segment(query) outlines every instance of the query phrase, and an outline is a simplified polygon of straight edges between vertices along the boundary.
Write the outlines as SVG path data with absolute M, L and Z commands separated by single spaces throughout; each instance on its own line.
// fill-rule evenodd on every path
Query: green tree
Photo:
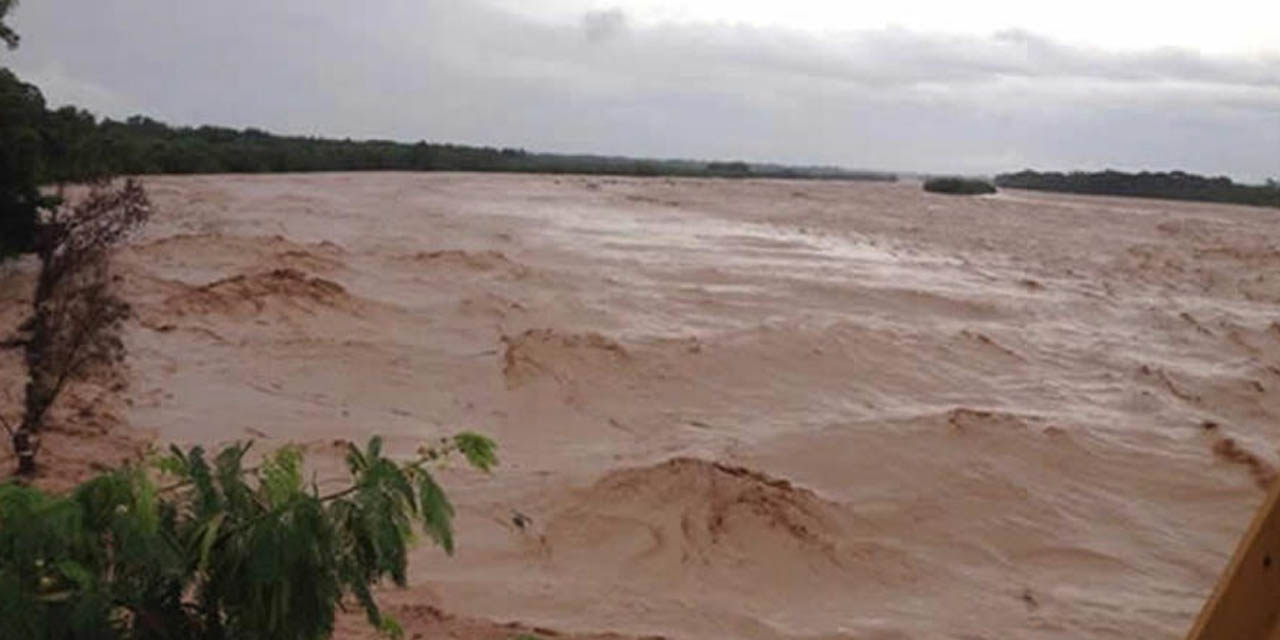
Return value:
M 348 444 L 345 482 L 329 489 L 304 480 L 302 451 L 288 446 L 267 455 L 256 467 L 245 467 L 250 444 L 232 444 L 209 458 L 200 446 L 186 451 L 175 448 L 148 467 L 139 464 L 106 473 L 82 484 L 68 495 L 53 495 L 15 484 L 0 485 L 0 626 L 6 637 L 47 640 L 319 640 L 332 635 L 337 606 L 348 597 L 362 608 L 370 623 L 395 637 L 399 626 L 379 609 L 371 588 L 383 581 L 405 585 L 408 549 L 419 530 L 448 553 L 453 552 L 452 506 L 428 467 L 443 458 L 460 453 L 473 466 L 487 472 L 496 462 L 492 440 L 465 432 L 419 451 L 418 458 L 403 463 L 387 456 L 376 436 L 363 449 Z
M 993 185 L 985 180 L 973 178 L 953 177 L 931 177 L 924 181 L 923 189 L 928 192 L 958 195 L 975 195 L 995 193 L 996 189 Z
M 31 249 L 34 241 L 39 208 L 47 203 L 41 196 L 38 185 L 42 163 L 41 155 L 42 147 L 41 127 L 45 111 L 45 104 L 42 94 L 34 85 L 24 83 L 6 68 L 0 68 L 0 260 Z M 17 33 L 3 21 L 17 4 L 17 0 L 0 0 L 0 40 L 10 51 L 18 46 L 20 39 Z
M 45 111 L 45 102 L 38 88 L 22 81 L 7 69 L 0 68 L 0 258 L 31 250 L 40 208 L 49 204 L 48 200 L 42 197 L 38 187 L 44 165 L 42 128 Z

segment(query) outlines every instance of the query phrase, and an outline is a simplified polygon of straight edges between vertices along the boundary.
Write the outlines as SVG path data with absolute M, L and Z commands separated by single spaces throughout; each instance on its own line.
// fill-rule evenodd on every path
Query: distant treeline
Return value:
M 122 120 L 98 119 L 90 112 L 70 106 L 47 111 L 38 89 L 7 72 L 0 74 L 0 93 L 23 97 L 0 108 L 4 112 L 21 108 L 23 127 L 35 127 L 43 147 L 42 182 L 58 182 L 92 173 L 127 174 L 253 173 L 376 170 L 526 172 L 656 176 L 753 177 L 896 181 L 893 174 L 853 171 L 830 167 L 796 167 L 772 164 L 639 159 L 607 156 L 536 153 L 514 148 L 496 148 L 422 142 L 406 143 L 384 140 L 355 140 L 277 135 L 256 129 L 235 129 L 215 126 L 175 127 L 141 115 Z M 10 113 L 0 113 L 0 120 L 17 121 Z
M 923 189 L 929 192 L 956 195 L 976 195 L 997 193 L 997 189 L 990 183 L 983 179 L 948 176 L 932 177 L 925 180 L 923 184 Z
M 818 167 L 793 167 L 727 162 L 702 162 L 682 160 L 652 160 L 602 156 L 535 153 L 515 148 L 495 148 L 424 142 L 406 143 L 384 140 L 361 141 L 277 135 L 251 128 L 242 130 L 211 126 L 175 127 L 137 115 L 122 122 L 106 119 L 98 123 L 94 132 L 102 163 L 110 165 L 115 174 L 247 173 L 386 170 L 407 171 L 453 171 L 612 174 L 643 176 L 771 177 L 860 180 L 896 180 L 894 175 Z
M 1110 195 L 1243 204 L 1280 207 L 1280 184 L 1269 179 L 1266 185 L 1248 185 L 1236 183 L 1226 177 L 1206 177 L 1179 171 L 1128 173 L 1109 170 L 1100 172 L 1040 172 L 1025 170 L 1017 173 L 1003 174 L 996 177 L 996 184 L 1001 187 L 1085 194 Z

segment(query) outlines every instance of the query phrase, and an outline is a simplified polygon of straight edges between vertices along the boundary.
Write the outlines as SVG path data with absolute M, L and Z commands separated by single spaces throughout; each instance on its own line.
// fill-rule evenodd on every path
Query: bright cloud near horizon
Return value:
M 19 51 L 0 53 L 0 62 L 41 86 L 51 104 L 73 103 L 116 118 L 141 112 L 176 124 L 252 126 L 284 133 L 442 141 L 622 155 L 766 161 L 908 171 L 984 173 L 1020 169 L 1182 169 L 1255 181 L 1280 172 L 1280 1 L 1221 0 L 1212 4 L 1083 0 L 1069 2 L 901 0 L 881 3 L 739 0 L 365 0 L 225 0 L 214 4 L 166 0 L 26 0 L 10 19 L 24 39 Z

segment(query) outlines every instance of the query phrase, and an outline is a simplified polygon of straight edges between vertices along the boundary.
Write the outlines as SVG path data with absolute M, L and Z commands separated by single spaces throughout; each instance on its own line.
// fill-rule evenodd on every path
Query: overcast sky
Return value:
M 218 0 L 24 0 L 10 20 L 24 38 L 19 51 L 0 53 L 0 60 L 43 88 L 51 104 L 75 103 L 105 115 L 147 114 L 173 123 L 253 126 L 286 133 L 479 143 L 538 150 L 839 165 L 856 168 L 981 173 L 1024 168 L 1184 169 L 1254 181 L 1280 174 L 1280 0 L 1203 2 L 882 0 L 873 3 L 741 0 Z

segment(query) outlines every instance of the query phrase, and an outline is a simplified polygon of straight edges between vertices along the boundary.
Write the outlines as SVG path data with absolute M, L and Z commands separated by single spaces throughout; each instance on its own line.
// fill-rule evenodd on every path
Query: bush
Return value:
M 331 636 L 338 604 L 349 596 L 364 610 L 370 623 L 392 636 L 400 635 L 397 623 L 380 612 L 370 588 L 384 580 L 405 585 L 407 550 L 417 527 L 448 553 L 453 551 L 452 507 L 427 466 L 456 452 L 482 471 L 496 464 L 493 442 L 466 432 L 423 450 L 414 462 L 397 462 L 383 455 L 381 439 L 374 437 L 363 450 L 348 444 L 346 484 L 327 493 L 304 481 L 302 452 L 294 447 L 279 448 L 254 469 L 243 466 L 250 444 L 228 445 L 209 460 L 200 446 L 186 451 L 174 448 L 148 465 L 126 466 L 91 479 L 64 496 L 14 484 L 0 485 L 0 629 L 5 637 L 39 640 L 319 640 Z M 168 477 L 171 484 L 161 487 L 155 477 Z
M 922 186 L 926 192 L 962 195 L 971 195 L 996 193 L 997 189 L 990 183 L 984 180 L 956 177 L 939 177 L 927 179 Z

